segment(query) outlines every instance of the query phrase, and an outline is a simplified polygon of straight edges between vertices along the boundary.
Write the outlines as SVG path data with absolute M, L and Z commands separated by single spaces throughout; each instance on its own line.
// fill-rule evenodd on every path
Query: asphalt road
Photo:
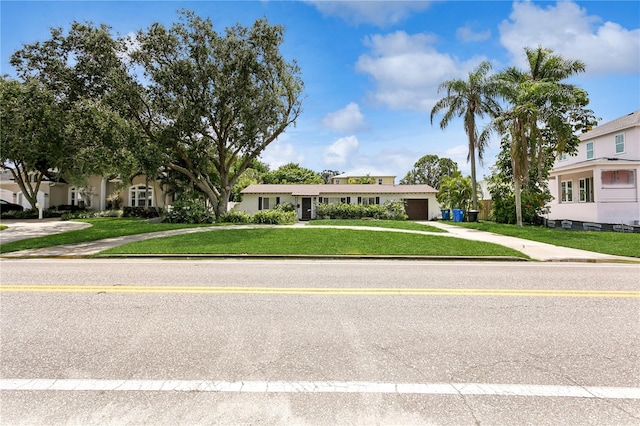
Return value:
M 639 425 L 640 421 L 640 265 L 382 261 L 4 260 L 0 260 L 0 424 L 414 424 L 477 425 L 550 424 Z

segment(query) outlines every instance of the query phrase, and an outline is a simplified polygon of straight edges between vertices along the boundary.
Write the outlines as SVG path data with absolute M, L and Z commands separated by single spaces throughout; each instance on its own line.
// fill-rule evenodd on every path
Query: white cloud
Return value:
M 369 47 L 370 53 L 360 56 L 355 67 L 358 71 L 370 74 L 376 83 L 376 91 L 371 96 L 375 102 L 382 103 L 393 109 L 429 110 L 438 98 L 437 88 L 443 81 L 463 77 L 484 58 L 478 57 L 465 61 L 460 61 L 456 58 L 446 54 L 438 52 L 432 45 L 435 40 L 433 36 L 425 34 L 410 35 L 403 31 L 398 31 L 387 35 L 376 35 L 369 37 L 365 40 L 365 45 Z
M 269 165 L 270 169 L 273 170 L 283 165 L 290 163 L 303 163 L 304 156 L 294 148 L 293 144 L 285 142 L 281 140 L 276 140 L 267 146 L 267 147 L 262 153 L 260 157 L 261 161 Z
M 349 156 L 357 151 L 359 146 L 358 140 L 356 136 L 350 136 L 339 139 L 325 149 L 324 154 L 324 163 L 329 166 L 341 166 L 343 167 L 349 164 Z
M 535 48 L 540 45 L 549 48 L 566 59 L 578 59 L 586 63 L 586 72 L 595 74 L 616 73 L 640 73 L 640 28 L 626 29 L 616 23 L 610 22 L 603 23 L 599 17 L 587 15 L 587 11 L 570 1 L 557 2 L 555 6 L 551 5 L 544 8 L 526 1 L 514 3 L 509 19 L 502 22 L 499 27 L 501 44 L 513 55 L 516 67 L 525 67 L 524 47 Z
M 361 112 L 358 104 L 352 102 L 342 109 L 332 113 L 327 114 L 322 120 L 322 124 L 326 128 L 346 133 L 351 133 L 367 129 L 368 127 L 364 120 L 364 116 Z
M 456 34 L 457 39 L 463 42 L 476 42 L 488 40 L 491 36 L 491 31 L 489 30 L 477 32 L 473 30 L 470 26 L 464 26 L 466 27 L 461 27 L 457 29 Z
M 379 26 L 384 26 L 398 23 L 410 16 L 413 13 L 426 10 L 431 5 L 429 1 L 380 1 L 362 0 L 340 1 L 310 0 L 306 3 L 312 3 L 324 16 L 336 16 L 352 24 L 360 24 L 364 23 L 373 24 Z
M 449 148 L 444 151 L 444 157 L 449 158 L 456 162 L 461 169 L 467 162 L 468 150 L 468 145 L 464 144 L 460 145 L 456 145 Z

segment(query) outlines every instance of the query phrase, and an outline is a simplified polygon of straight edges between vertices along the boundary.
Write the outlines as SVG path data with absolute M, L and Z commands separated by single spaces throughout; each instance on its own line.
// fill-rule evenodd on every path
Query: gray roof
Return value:
M 640 110 L 636 110 L 636 111 L 616 119 L 597 126 L 591 131 L 584 133 L 579 136 L 582 141 L 591 139 L 595 137 L 633 127 L 640 126 Z
M 386 185 L 364 184 L 262 184 L 252 184 L 240 192 L 244 194 L 290 194 L 296 196 L 340 195 L 355 194 L 421 194 L 436 193 L 439 191 L 428 185 Z

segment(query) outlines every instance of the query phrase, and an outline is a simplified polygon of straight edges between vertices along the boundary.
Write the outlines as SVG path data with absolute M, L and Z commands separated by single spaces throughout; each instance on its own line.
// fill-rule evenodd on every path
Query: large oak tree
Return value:
M 52 30 L 52 38 L 44 42 L 25 46 L 13 56 L 12 61 L 24 77 L 36 77 L 58 91 L 68 103 L 87 102 L 99 103 L 99 110 L 118 115 L 128 124 L 119 123 L 127 137 L 105 142 L 97 151 L 106 150 L 116 156 L 126 151 L 136 162 L 139 170 L 148 174 L 158 168 L 166 168 L 179 173 L 206 195 L 217 217 L 224 214 L 234 185 L 242 174 L 270 143 L 277 139 L 300 115 L 303 85 L 296 61 L 286 61 L 280 50 L 283 40 L 284 28 L 260 18 L 249 28 L 237 25 L 220 33 L 214 30 L 211 20 L 201 18 L 188 11 L 182 11 L 178 22 L 168 28 L 158 23 L 136 33 L 135 37 L 113 38 L 108 27 L 74 23 L 66 35 L 59 29 Z M 89 132 L 79 120 L 77 133 Z M 70 97 L 67 93 L 69 87 L 76 88 Z

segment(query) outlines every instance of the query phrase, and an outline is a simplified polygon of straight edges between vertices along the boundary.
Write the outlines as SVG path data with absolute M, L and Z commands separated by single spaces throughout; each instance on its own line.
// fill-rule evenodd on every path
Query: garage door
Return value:
M 428 199 L 408 199 L 406 203 L 406 211 L 409 220 L 429 220 L 428 203 Z

